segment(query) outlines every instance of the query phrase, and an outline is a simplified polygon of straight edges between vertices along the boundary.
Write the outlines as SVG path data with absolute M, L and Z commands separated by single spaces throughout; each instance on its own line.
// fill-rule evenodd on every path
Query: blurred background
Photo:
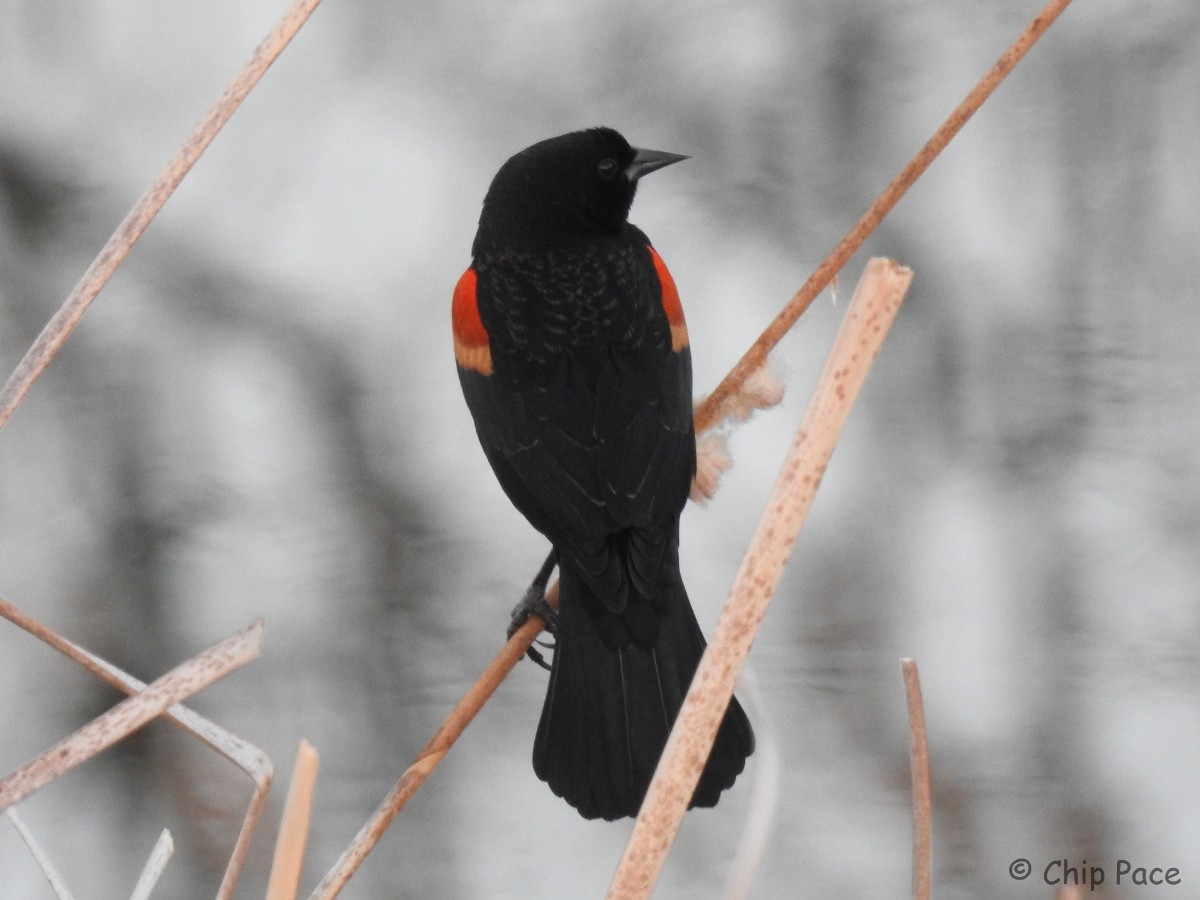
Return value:
M 671 266 L 688 311 L 698 393 L 709 389 L 1038 9 L 1038 3 L 921 0 L 484 3 L 329 0 L 318 11 L 171 200 L 0 437 L 0 596 L 147 681 L 259 616 L 267 617 L 266 655 L 189 704 L 270 754 L 280 777 L 238 896 L 261 896 L 296 743 L 306 737 L 322 754 L 305 889 L 316 883 L 501 643 L 509 612 L 547 549 L 504 498 L 480 452 L 455 378 L 447 315 L 490 177 L 509 155 L 543 137 L 600 123 L 618 127 L 636 144 L 694 157 L 644 183 L 632 214 Z M 761 750 L 719 808 L 687 817 L 657 896 L 721 897 L 756 785 L 774 801 L 774 825 L 752 896 L 896 898 L 909 892 L 908 754 L 899 656 L 918 659 L 925 689 L 934 780 L 935 880 L 939 897 L 1050 897 L 1040 873 L 1056 857 L 1105 866 L 1110 880 L 1095 896 L 1135 896 L 1112 885 L 1117 858 L 1200 873 L 1200 323 L 1195 256 L 1200 246 L 1200 7 L 1191 1 L 1110 2 L 1075 3 L 899 206 L 774 355 L 788 399 L 733 433 L 734 467 L 714 501 L 684 514 L 682 566 L 703 626 L 711 630 L 867 254 L 893 256 L 916 270 L 914 286 L 849 423 L 751 659 L 750 700 Z M 109 235 L 286 7 L 283 1 L 0 0 L 0 378 L 7 376 Z M 345 897 L 598 897 L 606 886 L 631 826 L 583 821 L 534 778 L 529 761 L 546 675 L 523 662 L 349 884 Z M 171 828 L 177 849 L 156 897 L 212 897 L 232 847 L 252 786 L 231 764 L 161 721 L 22 803 L 23 815 L 79 897 L 127 896 L 160 829 Z M 114 703 L 117 695 L 16 628 L 0 621 L 0 773 L 13 770 Z M 0 823 L 0 899 L 51 897 L 14 830 Z M 1013 883 L 1007 864 L 1029 858 L 1035 876 Z

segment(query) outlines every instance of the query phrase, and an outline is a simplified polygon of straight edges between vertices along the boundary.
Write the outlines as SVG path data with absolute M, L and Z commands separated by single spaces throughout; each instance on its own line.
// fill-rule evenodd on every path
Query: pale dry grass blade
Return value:
M 299 746 L 279 831 L 267 891 L 267 900 L 293 900 L 297 896 L 303 869 L 305 850 L 309 831 L 313 793 L 319 764 L 319 756 L 310 743 L 302 740 Z
M 912 889 L 914 900 L 930 900 L 932 889 L 932 804 L 929 760 L 923 701 L 917 664 L 911 658 L 902 658 L 901 663 L 909 725 L 910 769 L 912 804 Z
M 29 851 L 35 862 L 53 890 L 58 900 L 74 900 L 72 895 L 50 861 L 48 857 L 36 840 L 15 807 L 10 807 L 4 811 Z
M 734 683 L 811 506 L 844 423 L 912 279 L 912 272 L 890 260 L 871 258 L 852 299 L 814 393 L 716 627 L 714 637 L 703 656 L 672 731 L 607 896 L 627 900 L 649 897 L 684 815 L 733 692 Z
M 60 308 L 49 321 L 0 391 L 0 430 L 6 424 L 34 383 L 61 349 L 90 305 L 192 167 L 263 75 L 319 4 L 320 0 L 297 0 L 225 90 L 217 102 L 180 148 L 145 195 L 139 200 L 101 250 Z
M 150 897 L 174 851 L 174 844 L 169 831 L 164 829 L 161 833 L 143 869 L 133 893 L 130 900 L 146 900 Z
M 263 625 L 260 619 L 179 666 L 149 685 L 146 689 L 126 699 L 44 753 L 0 781 L 0 810 L 5 809 L 124 738 L 175 704 L 257 657 L 261 653 Z

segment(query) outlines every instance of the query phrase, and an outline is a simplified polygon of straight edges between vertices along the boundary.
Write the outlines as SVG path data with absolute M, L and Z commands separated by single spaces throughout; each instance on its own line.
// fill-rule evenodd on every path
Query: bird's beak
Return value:
M 688 156 L 669 152 L 641 149 L 636 149 L 634 159 L 625 169 L 625 174 L 631 182 L 636 182 L 640 177 L 677 162 L 688 159 Z

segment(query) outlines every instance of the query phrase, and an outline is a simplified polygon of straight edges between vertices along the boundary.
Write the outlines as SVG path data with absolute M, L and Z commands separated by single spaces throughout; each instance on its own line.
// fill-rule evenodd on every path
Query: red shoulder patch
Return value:
M 672 350 L 677 352 L 689 345 L 689 339 L 684 314 L 676 285 L 665 263 L 652 246 L 647 245 L 660 282 L 661 301 L 670 326 L 672 338 Z
M 473 268 L 468 268 L 459 279 L 454 291 L 452 305 L 452 324 L 455 358 L 460 367 L 472 370 L 484 375 L 491 375 L 493 370 L 489 336 L 479 314 L 476 294 L 477 276 Z

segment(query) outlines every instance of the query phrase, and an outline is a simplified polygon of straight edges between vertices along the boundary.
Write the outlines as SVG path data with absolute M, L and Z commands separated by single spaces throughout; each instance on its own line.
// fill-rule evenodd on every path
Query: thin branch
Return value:
M 0 810 L 6 809 L 67 772 L 121 740 L 175 704 L 257 657 L 261 653 L 263 625 L 259 620 L 167 673 L 138 693 L 121 702 L 36 758 L 0 781 Z
M 870 259 L 850 304 L 812 398 L 722 612 L 713 637 L 700 662 L 659 763 L 607 896 L 624 900 L 649 897 L 694 791 L 733 693 L 734 684 L 813 501 L 845 421 L 911 281 L 912 272 L 889 259 Z
M 853 226 L 841 241 L 824 260 L 713 392 L 706 398 L 696 415 L 696 430 L 698 434 L 707 430 L 717 418 L 719 409 L 728 403 L 752 374 L 763 367 L 769 354 L 822 290 L 836 275 L 902 197 L 1068 5 L 1071 0 L 1050 0 L 1016 40 Z
M 169 830 L 163 829 L 143 869 L 136 886 L 130 900 L 146 900 L 150 897 L 174 851 L 174 845 Z
M 74 900 L 72 895 L 60 876 L 14 806 L 8 808 L 5 812 L 52 889 L 59 900 Z
M 320 0 L 297 0 L 274 29 L 259 46 L 204 119 L 186 140 L 151 187 L 127 215 L 104 246 L 60 308 L 51 319 L 17 366 L 0 392 L 0 430 L 6 424 L 34 383 L 61 349 L 87 309 L 189 171 L 256 84 L 319 4 Z
M 909 658 L 901 658 L 901 665 L 906 697 L 909 728 L 910 769 L 912 802 L 912 888 L 914 900 L 930 900 L 932 888 L 932 807 L 930 773 L 924 710 L 917 663 Z
M 302 739 L 299 746 L 276 845 L 267 892 L 267 900 L 294 900 L 298 893 L 310 823 L 312 799 L 320 758 L 311 744 Z
M 206 744 L 241 768 L 255 783 L 255 788 L 217 896 L 218 900 L 228 900 L 232 895 L 245 860 L 274 775 L 273 764 L 263 751 L 182 705 L 173 705 L 164 712 L 163 717 L 186 733 Z M 57 634 L 4 599 L 0 597 L 0 615 L 82 666 L 99 679 L 129 695 L 144 691 L 146 684 Z

